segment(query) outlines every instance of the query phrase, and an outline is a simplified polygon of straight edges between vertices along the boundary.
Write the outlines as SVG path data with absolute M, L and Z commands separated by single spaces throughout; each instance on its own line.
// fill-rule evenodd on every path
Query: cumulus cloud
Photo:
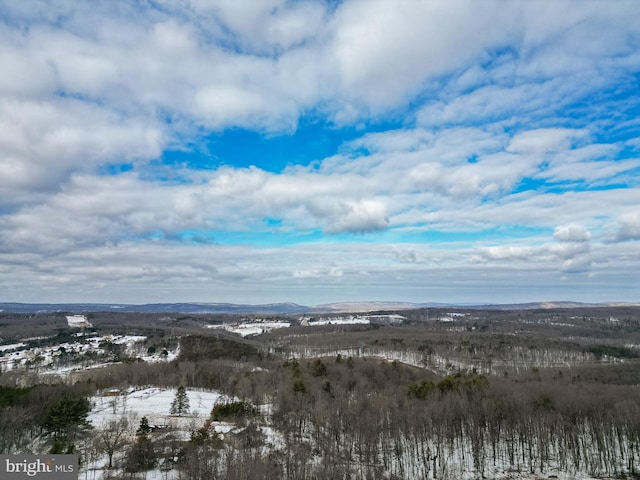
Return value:
M 590 271 L 592 262 L 590 256 L 582 256 L 568 259 L 562 263 L 562 271 L 566 273 L 582 273 Z
M 531 269 L 543 269 L 547 268 L 556 269 L 565 273 L 580 273 L 589 271 L 592 263 L 589 247 L 580 245 L 569 247 L 563 246 L 559 248 L 551 243 L 541 246 L 523 246 L 505 245 L 477 248 L 474 258 L 484 263 L 500 262 L 509 264 L 515 268 L 517 264 L 523 267 L 528 265 Z
M 495 9 L 464 2 L 447 8 L 413 2 L 345 2 L 333 10 L 318 2 L 288 3 L 280 0 L 255 4 L 219 2 L 161 2 L 163 9 L 147 5 L 132 6 L 126 2 L 111 2 L 98 8 L 71 8 L 65 2 L 41 13 L 38 2 L 24 2 L 33 8 L 4 5 L 8 26 L 0 55 L 9 69 L 0 81 L 0 91 L 13 95 L 37 95 L 42 107 L 54 110 L 62 128 L 86 124 L 87 112 L 56 103 L 55 96 L 61 92 L 73 98 L 88 100 L 85 111 L 107 103 L 111 107 L 103 116 L 133 113 L 148 125 L 157 125 L 158 116 L 172 118 L 172 129 L 220 129 L 240 126 L 270 132 L 292 132 L 302 112 L 315 107 L 331 116 L 354 112 L 351 121 L 359 121 L 364 115 L 396 108 L 425 86 L 425 80 L 452 71 L 511 41 L 526 17 L 522 49 L 535 57 L 555 33 L 561 36 L 567 24 L 586 32 L 594 20 L 592 7 L 576 4 L 545 5 L 543 9 L 501 5 Z M 504 61 L 489 61 L 487 69 L 498 81 L 475 90 L 472 97 L 456 96 L 439 100 L 454 121 L 469 117 L 475 105 L 485 118 L 493 116 L 488 109 L 528 111 L 538 107 L 523 107 L 530 100 L 557 105 L 548 95 L 561 90 L 553 84 L 540 91 L 535 83 L 505 87 L 505 69 L 519 61 L 517 54 Z M 618 1 L 603 20 L 599 14 L 598 24 L 612 33 L 611 49 L 624 58 L 634 52 L 618 23 L 626 7 Z M 28 160 L 12 160 L 14 175 L 28 168 Z M 563 22 L 549 22 L 546 8 L 562 14 Z M 171 142 L 170 132 L 156 132 L 159 144 Z M 565 99 L 573 84 L 555 95 Z M 13 28 L 21 23 L 36 22 L 28 29 Z M 86 163 L 82 156 L 73 160 L 74 165 Z M 573 54 L 576 45 L 561 45 Z M 526 138 L 515 137 L 512 149 Z M 421 117 L 443 120 L 425 112 Z M 538 147 L 544 146 L 544 140 L 535 137 Z M 591 52 L 598 58 L 609 52 Z M 93 162 L 104 161 L 108 151 Z M 230 44 L 239 50 L 223 48 Z
M 612 207 L 631 209 L 634 204 L 635 192 L 625 189 L 556 194 L 510 193 L 521 178 L 535 171 L 536 162 L 528 161 L 528 156 L 505 150 L 511 143 L 507 136 L 495 138 L 480 129 L 449 130 L 434 134 L 417 129 L 366 137 L 349 145 L 346 156 L 327 158 L 318 169 L 296 168 L 277 174 L 256 167 L 246 168 L 223 167 L 210 171 L 184 171 L 187 182 L 167 182 L 131 173 L 98 177 L 87 173 L 77 174 L 44 197 L 46 201 L 26 204 L 14 214 L 0 218 L 6 245 L 26 245 L 50 237 L 63 239 L 60 248 L 77 243 L 116 241 L 126 237 L 145 238 L 161 233 L 167 238 L 179 238 L 187 230 L 232 231 L 264 230 L 264 217 L 280 219 L 285 229 L 320 229 L 329 234 L 371 232 L 412 225 L 438 229 L 472 229 L 514 224 L 552 227 L 559 222 L 566 224 L 555 229 L 555 239 L 561 242 L 588 240 L 589 234 L 579 223 L 610 215 Z M 365 144 L 370 153 L 356 153 Z M 474 152 L 478 154 L 474 162 L 467 162 Z M 41 241 L 51 248 L 57 243 Z M 42 235 L 29 235 L 36 230 Z M 131 139 L 140 140 L 134 133 Z
M 555 228 L 554 233 L 554 239 L 561 242 L 587 242 L 590 240 L 591 236 L 587 229 L 580 225 L 567 225 L 565 226 L 559 226 Z
M 582 273 L 590 271 L 593 262 L 590 243 L 591 235 L 587 229 L 580 225 L 565 225 L 554 228 L 554 239 L 561 244 L 552 247 L 552 251 L 558 254 L 561 258 L 565 258 L 562 264 L 561 270 L 566 273 Z
M 388 224 L 387 210 L 383 200 L 362 198 L 356 185 L 347 178 L 340 179 L 319 175 L 275 175 L 256 168 L 244 169 L 225 168 L 216 171 L 204 182 L 181 184 L 166 184 L 162 182 L 143 180 L 133 173 L 100 177 L 85 175 L 75 175 L 62 191 L 52 194 L 46 203 L 22 207 L 17 213 L 0 217 L 0 239 L 5 248 L 16 249 L 32 248 L 50 251 L 63 250 L 75 246 L 103 244 L 131 237 L 143 239 L 159 234 L 169 237 L 174 233 L 191 230 L 225 231 L 245 231 L 260 226 L 265 216 L 283 218 L 287 227 L 322 229 L 329 234 L 346 233 L 364 233 L 384 229 Z
M 640 237 L 637 203 L 637 121 L 629 116 L 639 99 L 633 87 L 640 60 L 640 39 L 634 2 L 618 1 L 602 9 L 600 2 L 560 1 L 540 4 L 468 1 L 446 5 L 388 0 L 331 2 L 270 0 L 264 2 L 186 1 L 73 3 L 30 0 L 0 5 L 0 63 L 4 66 L 0 87 L 0 248 L 0 290 L 21 294 L 14 285 L 34 285 L 34 291 L 62 292 L 62 284 L 99 297 L 98 284 L 109 290 L 118 277 L 126 287 L 162 283 L 170 290 L 184 284 L 184 295 L 214 286 L 232 289 L 270 283 L 272 293 L 292 288 L 291 280 L 349 284 L 365 293 L 390 278 L 409 289 L 427 279 L 434 285 L 442 279 L 428 269 L 436 267 L 457 284 L 477 283 L 478 271 L 504 286 L 520 274 L 550 285 L 555 274 L 587 272 L 609 279 L 605 266 L 630 275 L 638 261 L 632 247 Z M 166 149 L 185 150 L 226 129 L 248 129 L 267 138 L 294 133 L 303 124 L 316 122 L 334 134 L 346 125 L 345 143 L 312 163 L 277 171 L 262 164 L 260 151 L 239 166 L 197 168 L 163 162 Z M 455 238 L 461 231 L 475 241 L 443 241 L 440 250 L 423 244 L 322 247 L 301 245 L 289 250 L 213 245 L 212 238 L 239 233 L 259 245 L 262 232 L 328 235 L 368 234 L 371 244 L 390 238 L 414 241 L 435 232 Z M 508 238 L 517 229 L 531 228 L 535 233 Z
M 29 196 L 33 192 L 36 196 L 44 190 L 56 190 L 69 175 L 78 170 L 93 171 L 97 167 L 114 163 L 128 163 L 155 158 L 161 154 L 164 144 L 162 127 L 155 123 L 148 123 L 136 118 L 124 118 L 109 110 L 71 99 L 63 99 L 53 102 L 43 102 L 0 99 L 0 155 L 4 158 L 0 165 L 0 202 L 10 204 L 30 201 Z
M 531 260 L 534 256 L 542 254 L 546 250 L 537 247 L 505 245 L 498 246 L 483 247 L 477 250 L 480 259 L 487 260 L 511 260 L 516 259 L 527 260 Z
M 325 231 L 328 233 L 341 233 L 345 232 L 360 233 L 365 233 L 385 229 L 388 224 L 388 220 L 385 206 L 382 202 L 374 200 L 364 200 L 360 201 L 336 204 L 336 211 L 329 214 L 329 221 Z
M 319 2 L 306 2 L 292 3 L 281 0 L 270 0 L 255 4 L 249 4 L 245 2 L 205 1 L 191 1 L 190 5 L 197 16 L 217 20 L 225 26 L 233 35 L 227 34 L 237 47 L 248 52 L 275 54 L 299 45 L 310 39 L 322 28 L 322 23 L 327 13 L 325 6 Z M 165 2 L 179 8 L 181 4 L 177 2 Z M 223 30 L 219 35 L 226 35 Z
M 581 273 L 590 271 L 593 261 L 590 242 L 591 234 L 581 225 L 566 225 L 555 228 L 553 238 L 557 243 L 546 242 L 539 245 L 527 245 L 509 244 L 479 247 L 474 250 L 473 257 L 476 261 L 485 262 L 503 262 L 515 265 L 529 265 L 533 268 L 553 268 L 565 273 Z
M 617 222 L 617 227 L 615 232 L 611 235 L 606 236 L 605 240 L 610 243 L 629 241 L 640 240 L 640 214 L 636 211 L 621 215 Z
M 466 60 L 503 41 L 503 30 L 494 27 L 507 19 L 502 14 L 490 13 L 475 3 L 457 4 L 446 10 L 435 4 L 394 1 L 375 1 L 371 2 L 346 2 L 337 11 L 333 19 L 334 37 L 330 47 L 336 57 L 340 88 L 356 102 L 374 111 L 407 100 L 407 93 L 415 92 L 427 76 L 444 74 L 458 67 Z

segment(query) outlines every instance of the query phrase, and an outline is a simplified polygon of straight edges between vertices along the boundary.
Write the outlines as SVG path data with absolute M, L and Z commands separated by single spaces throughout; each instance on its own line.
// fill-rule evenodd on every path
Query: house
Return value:
M 102 392 L 102 396 L 104 397 L 108 397 L 119 396 L 123 394 L 123 391 L 119 388 L 114 387 L 110 388 L 105 388 Z

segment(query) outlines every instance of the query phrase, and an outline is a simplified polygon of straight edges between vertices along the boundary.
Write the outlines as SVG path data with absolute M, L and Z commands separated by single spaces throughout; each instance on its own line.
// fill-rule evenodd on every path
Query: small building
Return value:
M 87 328 L 87 327 L 91 328 L 92 324 L 88 321 L 86 315 L 71 315 L 66 317 L 69 327 L 74 328 Z
M 119 388 L 114 387 L 110 388 L 105 388 L 102 392 L 102 396 L 104 397 L 108 397 L 119 396 L 123 394 L 123 391 Z

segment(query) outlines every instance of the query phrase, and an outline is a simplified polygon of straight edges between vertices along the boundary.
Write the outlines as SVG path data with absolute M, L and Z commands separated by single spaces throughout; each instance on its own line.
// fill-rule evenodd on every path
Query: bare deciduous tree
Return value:
M 129 442 L 130 438 L 130 423 L 126 417 L 122 417 L 117 420 L 111 420 L 102 425 L 97 431 L 96 437 L 96 444 L 97 448 L 107 454 L 109 459 L 108 468 L 113 469 L 113 454 Z

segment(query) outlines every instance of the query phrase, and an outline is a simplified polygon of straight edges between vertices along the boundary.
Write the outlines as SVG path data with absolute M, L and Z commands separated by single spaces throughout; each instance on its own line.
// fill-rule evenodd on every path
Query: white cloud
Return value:
M 106 103 L 109 109 L 153 124 L 169 115 L 179 134 L 200 128 L 219 129 L 237 125 L 269 132 L 292 132 L 302 112 L 316 107 L 331 116 L 357 121 L 365 114 L 396 109 L 424 87 L 427 80 L 466 66 L 467 77 L 497 79 L 497 84 L 480 86 L 468 94 L 440 98 L 417 115 L 419 121 L 432 126 L 444 121 L 458 121 L 547 108 L 593 87 L 593 80 L 567 83 L 562 78 L 540 85 L 512 66 L 523 64 L 518 55 L 502 55 L 504 62 L 492 58 L 492 51 L 522 38 L 515 46 L 534 59 L 557 44 L 572 55 L 579 53 L 578 45 L 565 42 L 567 23 L 590 47 L 588 58 L 601 58 L 614 51 L 620 63 L 633 52 L 634 38 L 626 13 L 629 4 L 619 1 L 602 17 L 592 5 L 565 3 L 534 8 L 490 3 L 479 6 L 474 2 L 443 6 L 413 2 L 346 2 L 331 13 L 326 5 L 315 2 L 287 3 L 283 1 L 260 2 L 259 6 L 242 2 L 165 2 L 162 9 L 113 1 L 96 8 L 72 8 L 72 4 L 60 3 L 42 13 L 39 2 L 24 2 L 32 8 L 4 5 L 6 17 L 21 22 L 36 21 L 30 29 L 7 28 L 0 55 L 9 72 L 0 79 L 0 92 L 14 96 L 37 96 L 43 108 L 57 108 L 55 95 L 60 92 L 93 102 L 87 109 Z M 585 33 L 595 25 L 609 32 L 611 43 L 603 52 Z M 66 120 L 84 124 L 81 112 L 66 112 Z M 485 74 L 477 70 L 477 61 L 490 59 Z M 547 9 L 564 20 L 549 22 Z M 22 160 L 14 160 L 14 170 L 23 169 Z M 161 143 L 174 141 L 169 131 Z M 272 54 L 260 55 L 261 44 Z
M 333 203 L 327 210 L 326 206 L 321 206 L 319 209 L 322 213 L 316 216 L 329 216 L 329 221 L 325 231 L 328 233 L 341 233 L 345 232 L 358 233 L 365 233 L 380 230 L 384 230 L 388 224 L 388 220 L 384 203 L 378 200 L 364 200 L 344 203 L 343 202 Z M 312 202 L 309 210 L 315 213 L 318 211 L 318 206 Z
M 580 224 L 588 226 L 589 230 L 600 229 L 608 225 L 611 218 L 634 211 L 637 204 L 637 190 L 621 189 L 558 193 L 542 193 L 530 191 L 508 195 L 496 201 L 481 204 L 473 203 L 464 204 L 462 209 L 459 205 L 444 205 L 427 215 L 415 215 L 413 222 L 429 222 L 433 228 L 450 229 L 492 227 L 503 225 L 521 225 L 552 228 L 559 224 Z
M 622 242 L 636 240 L 640 240 L 640 214 L 637 210 L 635 211 L 622 214 L 616 221 L 616 231 L 612 235 L 608 235 L 605 239 L 609 243 Z
M 587 229 L 580 225 L 566 225 L 564 226 L 560 226 L 555 228 L 554 233 L 554 239 L 561 242 L 587 242 L 590 240 L 591 236 Z
M 344 154 L 326 159 L 317 170 L 299 167 L 277 174 L 254 167 L 244 169 L 224 167 L 211 171 L 181 171 L 178 175 L 191 180 L 187 183 L 156 180 L 134 173 L 97 177 L 81 169 L 67 182 L 58 180 L 81 155 L 86 155 L 88 168 L 115 154 L 108 148 L 125 148 L 129 138 L 131 147 L 122 153 L 121 161 L 152 154 L 158 135 L 146 145 L 139 129 L 114 128 L 114 137 L 90 136 L 83 142 L 73 142 L 68 166 L 59 161 L 40 181 L 54 188 L 0 219 L 5 245 L 34 245 L 41 241 L 51 248 L 67 248 L 75 243 L 98 244 L 130 237 L 145 238 L 160 233 L 170 238 L 184 231 L 253 231 L 265 229 L 264 218 L 276 218 L 283 229 L 322 230 L 329 234 L 371 232 L 402 227 L 457 231 L 521 225 L 555 228 L 555 238 L 560 241 L 576 241 L 589 233 L 581 228 L 600 229 L 634 210 L 636 192 L 632 189 L 621 189 L 550 194 L 535 192 L 512 193 L 521 178 L 534 175 L 542 158 L 570 156 L 575 152 L 565 138 L 572 132 L 549 130 L 520 133 L 514 139 L 479 129 L 454 129 L 431 133 L 421 129 L 396 131 L 366 136 L 348 145 Z M 34 172 L 43 172 L 49 157 L 32 153 Z M 543 145 L 532 155 L 531 138 L 538 138 Z M 63 142 L 50 147 L 51 157 L 63 149 Z M 373 153 L 358 155 L 362 147 Z M 26 140 L 19 143 L 28 152 Z M 27 175 L 28 181 L 36 183 L 37 179 Z M 43 240 L 52 237 L 60 240 L 52 242 Z M 6 140 L 7 145 L 18 135 Z
M 558 286 L 560 276 L 570 272 L 578 273 L 581 260 L 577 257 L 568 262 L 541 250 L 511 247 L 511 256 L 516 258 L 509 262 L 503 250 L 496 259 L 486 258 L 480 263 L 470 261 L 479 250 L 455 250 L 420 244 L 382 245 L 368 244 L 318 244 L 265 248 L 246 246 L 170 244 L 159 240 L 80 248 L 54 255 L 9 256 L 0 252 L 0 272 L 8 267 L 10 271 L 0 276 L 0 289 L 9 297 L 18 301 L 77 301 L 138 302 L 142 301 L 198 301 L 216 299 L 239 302 L 295 301 L 308 304 L 354 299 L 395 299 L 431 301 L 532 301 L 547 298 L 557 299 L 565 296 Z M 597 246 L 591 266 L 591 276 L 567 275 L 564 288 L 580 292 L 574 298 L 590 301 L 621 299 L 633 300 L 637 292 L 635 281 L 638 266 L 637 246 L 621 244 L 611 247 Z M 416 261 L 402 261 L 395 252 L 408 250 L 415 252 Z M 627 278 L 627 282 L 617 285 L 615 278 Z M 609 288 L 616 284 L 615 295 Z
M 163 129 L 155 124 L 146 123 L 134 118 L 123 118 L 113 112 L 79 101 L 67 99 L 49 103 L 0 99 L 0 154 L 4 160 L 0 164 L 0 202 L 7 204 L 26 202 L 30 204 L 32 193 L 38 199 L 43 190 L 55 190 L 61 185 L 66 177 L 77 170 L 92 170 L 101 165 L 116 163 L 126 163 L 154 158 L 160 155 L 163 145 Z
M 517 245 L 510 244 L 476 248 L 474 255 L 475 259 L 484 263 L 504 263 L 514 266 L 528 266 L 534 270 L 552 268 L 564 273 L 582 273 L 590 271 L 593 261 L 588 233 L 581 227 L 557 227 L 553 237 L 561 244 L 547 243 L 540 245 Z
M 20 296 L 20 285 L 55 296 L 61 283 L 98 298 L 157 283 L 186 297 L 216 285 L 232 295 L 235 288 L 268 283 L 272 293 L 292 288 L 291 277 L 349 286 L 364 293 L 391 278 L 416 296 L 422 281 L 480 285 L 480 272 L 499 285 L 509 285 L 508 267 L 523 285 L 531 276 L 542 286 L 553 283 L 559 273 L 589 272 L 601 279 L 612 279 L 611 268 L 630 276 L 638 261 L 632 250 L 639 239 L 637 161 L 626 154 L 639 143 L 620 134 L 638 129 L 622 101 L 609 99 L 611 90 L 632 86 L 640 60 L 640 28 L 634 2 L 550 2 L 540 3 L 468 2 L 346 1 L 333 6 L 324 2 L 272 0 L 262 2 L 184 1 L 83 3 L 24 1 L 0 5 L 0 65 L 0 244 L 0 289 Z M 362 136 L 343 145 L 334 156 L 277 173 L 261 167 L 202 170 L 156 165 L 165 148 L 183 148 L 215 131 L 244 127 L 268 135 L 293 133 L 302 117 L 362 129 Z M 207 245 L 217 233 L 253 233 L 266 230 L 288 232 L 361 233 L 402 238 L 403 232 L 477 232 L 476 242 L 443 242 L 441 250 L 422 245 L 299 246 L 288 250 Z M 482 241 L 483 231 L 530 227 L 536 232 L 520 240 Z M 108 176 L 111 166 L 133 164 L 132 172 Z M 369 134 L 367 127 L 384 130 L 385 121 L 404 127 Z M 275 230 L 264 219 L 276 220 Z
M 560 128 L 554 129 L 539 129 L 526 131 L 518 134 L 512 139 L 507 149 L 509 151 L 527 154 L 542 155 L 550 152 L 567 151 L 571 144 L 570 141 L 573 136 L 584 135 L 584 132 L 579 132 L 575 130 Z
M 391 1 L 357 1 L 344 3 L 335 14 L 333 26 L 336 32 L 330 49 L 335 53 L 341 89 L 356 102 L 374 111 L 386 108 L 408 99 L 408 95 L 416 91 L 427 77 L 447 73 L 459 67 L 465 61 L 483 53 L 483 48 L 489 48 L 504 41 L 503 32 L 495 26 L 505 20 L 501 12 L 491 11 L 475 3 L 457 3 L 445 8 L 439 5 L 430 3 Z
M 531 259 L 534 255 L 539 255 L 545 250 L 537 247 L 505 245 L 498 246 L 485 247 L 478 249 L 478 254 L 481 259 L 485 260 L 511 260 L 515 259 L 526 260 Z
M 586 255 L 584 256 L 571 258 L 562 263 L 562 271 L 566 273 L 582 273 L 590 271 L 592 263 L 591 258 Z

